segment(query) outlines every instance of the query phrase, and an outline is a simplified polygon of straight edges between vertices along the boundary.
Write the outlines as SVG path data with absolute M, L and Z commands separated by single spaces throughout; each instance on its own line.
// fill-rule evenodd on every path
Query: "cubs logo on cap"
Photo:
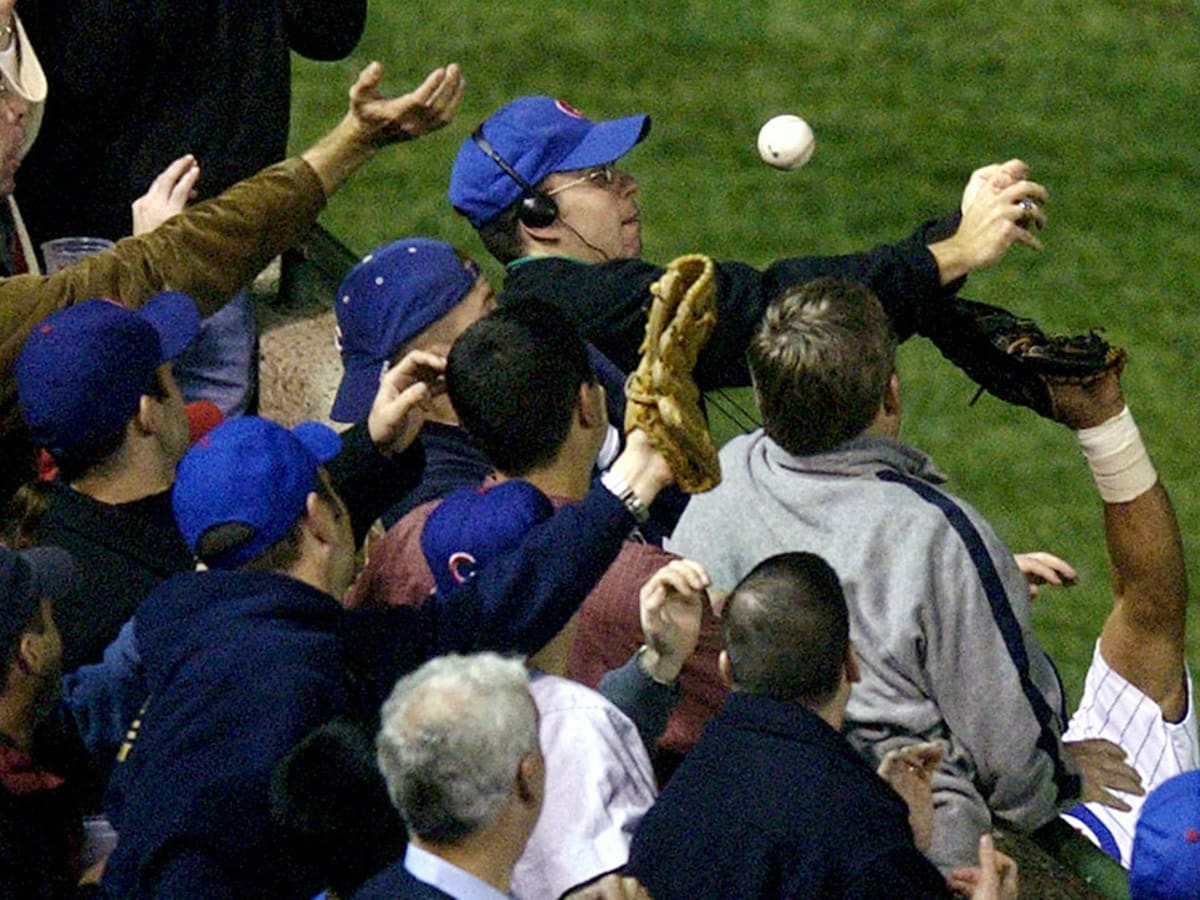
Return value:
M 549 499 L 529 482 L 513 480 L 486 488 L 458 490 L 447 496 L 431 513 L 421 534 L 421 548 L 435 579 L 439 593 L 444 594 L 472 578 L 492 561 L 516 549 L 532 528 L 551 517 L 555 509 Z
M 548 96 L 526 96 L 507 104 L 485 121 L 479 131 L 497 154 L 530 185 L 537 185 L 550 174 L 591 168 L 615 162 L 626 154 L 649 133 L 650 117 L 644 114 L 594 123 L 564 101 Z M 499 215 L 522 196 L 522 187 L 481 149 L 476 139 L 469 137 L 463 142 L 453 165 L 448 193 L 451 204 L 477 227 Z

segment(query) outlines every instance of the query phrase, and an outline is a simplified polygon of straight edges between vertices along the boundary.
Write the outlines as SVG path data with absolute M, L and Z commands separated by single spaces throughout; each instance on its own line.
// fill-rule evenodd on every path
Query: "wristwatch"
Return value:
M 635 519 L 639 523 L 645 523 L 649 518 L 649 511 L 645 504 L 640 500 L 626 481 L 619 475 L 609 469 L 604 471 L 600 477 L 601 484 L 620 500 L 626 509 Z

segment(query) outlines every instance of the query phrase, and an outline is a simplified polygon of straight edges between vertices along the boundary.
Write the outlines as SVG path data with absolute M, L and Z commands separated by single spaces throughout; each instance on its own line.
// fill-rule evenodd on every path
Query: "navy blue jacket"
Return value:
M 385 528 L 390 528 L 412 509 L 429 501 L 441 499 L 458 488 L 477 486 L 494 471 L 494 467 L 477 443 L 463 428 L 436 422 L 426 422 L 421 428 L 420 441 L 425 451 L 425 465 L 419 483 L 383 513 L 381 517 Z
M 205 572 L 174 576 L 155 591 L 139 610 L 135 628 L 151 696 L 129 757 L 114 770 L 113 785 L 123 802 L 108 811 L 121 839 L 107 866 L 103 887 L 114 896 L 184 896 L 173 889 L 204 884 L 207 896 L 287 896 L 311 886 L 314 874 L 280 845 L 284 838 L 270 823 L 267 789 L 272 768 L 310 730 L 335 716 L 363 710 L 365 698 L 347 675 L 341 625 L 344 613 L 331 597 L 289 577 L 271 573 Z
M 635 836 L 627 870 L 644 884 L 655 900 L 783 900 L 853 898 L 895 900 L 952 896 L 937 869 L 920 854 L 913 842 L 905 803 L 853 750 L 841 735 L 802 705 L 734 691 L 646 815 Z
M 560 631 L 618 552 L 634 520 L 611 493 L 599 488 L 531 531 L 521 551 L 494 562 L 457 590 L 419 606 L 345 612 L 331 597 L 283 574 L 247 571 L 186 573 L 171 578 L 154 591 L 138 611 L 134 625 L 150 697 L 129 756 L 114 771 L 107 812 L 122 837 L 103 878 L 105 890 L 116 896 L 209 897 L 310 896 L 320 885 L 307 859 L 296 853 L 270 821 L 267 798 L 270 773 L 291 748 L 316 727 L 338 716 L 370 720 L 398 677 L 439 653 L 489 649 L 528 655 Z M 592 553 L 571 553 L 573 542 L 582 540 Z M 547 565 L 558 569 L 552 583 L 540 577 Z

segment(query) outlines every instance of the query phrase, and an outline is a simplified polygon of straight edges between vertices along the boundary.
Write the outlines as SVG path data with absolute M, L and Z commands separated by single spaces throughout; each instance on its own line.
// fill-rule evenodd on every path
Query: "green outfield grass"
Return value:
M 352 59 L 336 64 L 296 63 L 293 144 L 303 146 L 342 113 L 346 89 L 358 68 L 373 57 L 385 62 L 387 87 L 406 90 L 437 64 L 458 60 L 471 81 L 457 123 L 426 141 L 388 151 L 333 201 L 322 221 L 358 252 L 408 233 L 438 236 L 484 256 L 474 234 L 444 199 L 449 167 L 460 141 L 494 108 L 522 93 L 553 93 L 599 119 L 645 110 L 655 117 L 651 137 L 626 159 L 640 181 L 647 257 L 662 260 L 690 250 L 762 264 L 778 256 L 845 252 L 900 237 L 924 218 L 953 209 L 972 167 L 1020 155 L 1052 192 L 1044 254 L 1017 247 L 1000 264 L 972 278 L 965 294 L 1034 316 L 1053 330 L 1106 325 L 1108 338 L 1130 348 L 1126 392 L 1180 513 L 1194 584 L 1200 517 L 1196 459 L 1200 280 L 1200 148 L 1196 125 L 1200 100 L 1200 21 L 1191 2 L 951 2 L 825 3 L 776 0 L 538 4 L 508 2 L 441 4 L 374 1 L 365 39 Z M 982 511 L 1015 550 L 1047 549 L 1076 563 L 1083 581 L 1074 591 L 1048 591 L 1036 602 L 1035 629 L 1056 658 L 1074 700 L 1109 600 L 1099 504 L 1069 432 L 987 397 L 968 407 L 974 387 L 927 344 L 914 339 L 901 350 L 907 439 L 932 453 L 952 478 L 951 487 Z M 819 144 L 811 164 L 796 173 L 778 173 L 758 163 L 754 145 L 758 125 L 779 112 L 796 112 L 812 123 Z M 1200 661 L 1200 616 L 1190 622 L 1193 667 Z M 977 675 L 964 659 L 964 678 Z

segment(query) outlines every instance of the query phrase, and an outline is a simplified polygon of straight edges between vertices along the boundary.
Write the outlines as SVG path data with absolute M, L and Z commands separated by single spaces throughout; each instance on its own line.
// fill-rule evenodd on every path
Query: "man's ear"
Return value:
M 144 393 L 140 398 L 137 412 L 132 421 L 142 434 L 156 434 L 159 430 L 161 418 L 161 404 L 158 399 Z
M 847 655 L 845 663 L 845 671 L 848 682 L 852 684 L 861 682 L 861 671 L 857 657 L 857 653 L 853 641 L 847 644 Z
M 899 416 L 901 408 L 900 381 L 896 372 L 893 372 L 890 377 L 886 388 L 883 400 L 883 407 L 885 412 L 890 416 Z
M 524 247 L 539 243 L 544 244 L 554 244 L 558 242 L 560 233 L 559 218 L 557 217 L 547 225 L 539 227 L 530 225 L 522 221 L 517 221 L 518 234 L 521 238 Z
M 309 493 L 306 498 L 306 510 L 302 525 L 307 530 L 322 543 L 331 543 L 334 539 L 334 515 L 327 502 L 314 491 Z
M 522 757 L 518 767 L 515 787 L 518 799 L 525 805 L 540 804 L 544 790 L 544 762 L 538 758 L 538 754 L 531 752 Z
M 577 412 L 581 426 L 588 428 L 594 428 L 608 425 L 605 392 L 603 387 L 598 381 L 593 383 L 584 383 L 580 385 L 577 401 Z
M 718 659 L 718 673 L 723 684 L 728 688 L 732 689 L 734 686 L 734 681 L 731 662 L 727 650 L 721 650 Z
M 27 631 L 22 634 L 18 644 L 17 663 L 23 672 L 34 675 L 42 675 L 44 666 L 44 646 L 43 635 L 31 631 Z

